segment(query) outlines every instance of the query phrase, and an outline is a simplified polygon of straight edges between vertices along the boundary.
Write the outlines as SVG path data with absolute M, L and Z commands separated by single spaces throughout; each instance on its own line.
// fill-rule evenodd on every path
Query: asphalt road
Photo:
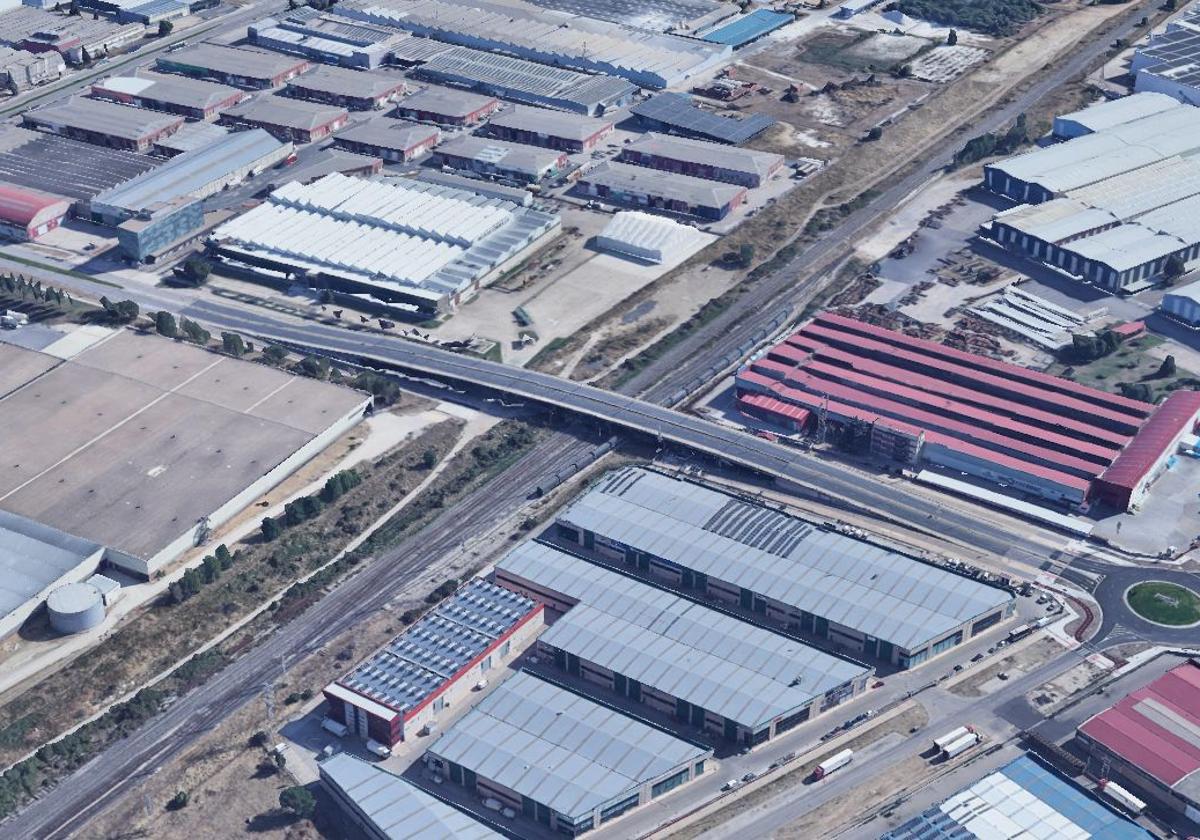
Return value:
M 509 469 L 445 510 L 434 522 L 370 562 L 363 562 L 360 570 L 258 646 L 125 739 L 113 745 L 23 811 L 0 826 L 0 836 L 44 840 L 69 836 L 122 796 L 131 791 L 191 743 L 216 729 L 221 723 L 262 692 L 264 686 L 281 676 L 283 663 L 310 654 L 386 605 L 396 594 L 398 582 L 411 580 L 416 573 L 459 549 L 465 535 L 480 534 L 521 507 L 537 481 L 579 460 L 592 445 L 564 433 L 553 433 Z

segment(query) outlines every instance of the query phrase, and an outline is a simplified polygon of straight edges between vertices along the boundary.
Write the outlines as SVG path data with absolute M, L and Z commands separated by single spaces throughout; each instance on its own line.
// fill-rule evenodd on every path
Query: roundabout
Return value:
M 1160 580 L 1145 580 L 1129 586 L 1124 593 L 1124 599 L 1129 609 L 1143 620 L 1165 627 L 1181 629 L 1200 625 L 1200 596 L 1193 589 L 1175 582 Z

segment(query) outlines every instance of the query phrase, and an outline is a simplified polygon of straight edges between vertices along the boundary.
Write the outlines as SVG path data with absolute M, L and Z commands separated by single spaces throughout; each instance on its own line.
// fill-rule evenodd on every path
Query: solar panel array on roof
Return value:
M 751 591 L 909 650 L 915 650 L 973 619 L 1012 601 L 1009 593 L 875 545 L 832 532 L 797 526 L 797 518 L 701 485 L 641 468 L 627 468 L 611 473 L 561 514 L 558 521 L 635 548 L 676 565 Z
M 429 752 L 574 820 L 583 819 L 596 808 L 628 798 L 644 784 L 712 756 L 712 750 L 699 747 L 522 671 L 506 680 L 433 743 Z
M 341 686 L 402 714 L 411 711 L 537 608 L 536 602 L 511 591 L 478 579 L 474 579 L 337 682 Z
M 366 821 L 374 831 L 371 835 L 393 840 L 499 840 L 504 836 L 469 816 L 420 789 L 405 779 L 348 753 L 339 752 L 319 762 L 318 767 L 321 780 L 331 792 L 335 801 L 344 808 L 349 808 L 359 820 Z
M 662 93 L 631 108 L 631 113 L 653 124 L 688 135 L 736 145 L 746 142 L 776 124 L 776 119 L 762 114 L 755 114 L 742 118 L 726 117 L 696 107 L 689 95 L 678 93 Z
M 523 580 L 578 602 L 541 637 L 540 641 L 734 721 L 752 731 L 870 673 L 870 669 L 687 600 L 643 582 L 538 543 L 526 543 L 496 563 L 496 579 L 501 582 Z

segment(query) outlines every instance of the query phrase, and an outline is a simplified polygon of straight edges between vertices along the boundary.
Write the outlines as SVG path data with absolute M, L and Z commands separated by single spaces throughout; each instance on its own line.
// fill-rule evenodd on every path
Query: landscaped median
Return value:
M 1126 602 L 1132 611 L 1145 620 L 1168 627 L 1181 628 L 1200 624 L 1200 595 L 1191 589 L 1178 584 L 1165 581 L 1146 581 L 1131 586 L 1125 593 Z

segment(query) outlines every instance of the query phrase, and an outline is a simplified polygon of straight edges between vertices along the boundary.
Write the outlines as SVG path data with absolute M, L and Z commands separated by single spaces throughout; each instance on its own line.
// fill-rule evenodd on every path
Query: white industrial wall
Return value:
M 103 547 L 98 547 L 95 551 L 70 570 L 27 599 L 22 605 L 12 612 L 0 618 L 0 639 L 4 639 L 18 630 L 27 618 L 43 603 L 52 591 L 64 585 L 85 580 L 97 571 L 106 551 Z
M 208 526 L 214 530 L 233 518 L 258 497 L 268 492 L 331 444 L 347 430 L 357 424 L 362 418 L 370 399 L 364 399 L 361 403 L 267 473 L 208 516 Z M 195 524 L 150 558 L 135 558 L 127 555 L 111 558 L 114 564 L 142 577 L 151 578 L 182 554 L 195 546 L 199 523 Z
M 1200 324 L 1200 303 L 1189 297 L 1179 295 L 1168 294 L 1163 297 L 1160 307 L 1162 311 L 1192 325 Z
M 1156 92 L 1166 94 L 1186 104 L 1200 105 L 1200 89 L 1193 85 L 1177 82 L 1157 74 L 1140 71 L 1136 73 L 1134 90 L 1139 93 L 1146 92 Z
M 1029 474 L 1004 467 L 992 462 L 964 455 L 939 444 L 927 442 L 922 449 L 923 459 L 933 464 L 957 470 L 991 481 L 1008 484 L 1016 489 L 1034 494 L 1049 500 L 1079 503 L 1083 501 L 1083 491 Z

